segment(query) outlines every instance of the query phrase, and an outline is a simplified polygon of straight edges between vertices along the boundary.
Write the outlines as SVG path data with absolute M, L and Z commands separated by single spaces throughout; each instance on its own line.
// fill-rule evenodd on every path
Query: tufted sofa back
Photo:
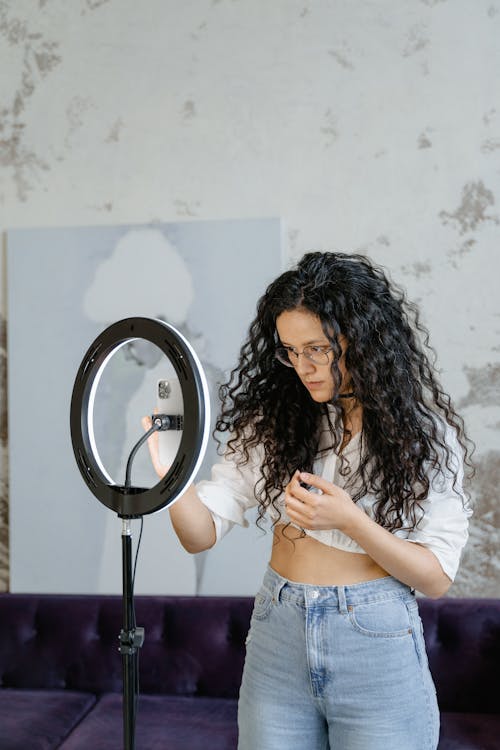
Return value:
M 444 598 L 436 600 L 423 599 L 419 602 L 430 666 L 436 686 L 441 711 L 464 713 L 500 713 L 500 702 L 498 688 L 498 676 L 500 672 L 500 599 L 476 598 Z
M 118 652 L 118 638 L 121 627 L 121 598 L 109 596 L 79 596 L 2 594 L 0 598 L 0 687 L 66 689 L 97 693 L 120 692 L 122 683 L 121 658 Z M 138 596 L 136 600 L 136 623 L 146 629 L 145 643 L 140 652 L 140 688 L 142 693 L 234 698 L 238 695 L 245 650 L 244 644 L 253 604 L 251 598 L 215 597 L 168 597 Z M 445 598 L 440 600 L 420 599 L 420 606 L 430 663 L 442 711 L 489 713 L 499 713 L 498 678 L 500 671 L 500 599 L 461 599 Z
M 112 596 L 82 596 L 2 594 L 0 598 L 0 687 L 38 689 L 42 688 L 79 690 L 95 693 L 120 692 L 122 683 L 122 665 L 118 647 L 118 638 L 121 627 L 121 598 Z M 244 658 L 244 646 L 253 601 L 248 598 L 218 597 L 168 597 L 138 596 L 135 600 L 137 626 L 145 627 L 145 642 L 140 651 L 140 688 L 142 693 L 163 693 L 175 695 L 237 698 Z

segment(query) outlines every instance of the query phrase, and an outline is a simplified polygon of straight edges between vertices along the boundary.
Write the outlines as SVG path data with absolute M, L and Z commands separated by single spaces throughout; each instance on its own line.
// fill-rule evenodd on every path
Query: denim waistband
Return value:
M 391 576 L 384 577 L 355 584 L 328 586 L 302 583 L 289 580 L 281 576 L 268 565 L 263 581 L 263 586 L 272 596 L 275 601 L 288 601 L 305 607 L 314 606 L 334 607 L 346 612 L 348 607 L 363 603 L 372 602 L 395 598 L 414 599 L 414 592 L 410 587 Z

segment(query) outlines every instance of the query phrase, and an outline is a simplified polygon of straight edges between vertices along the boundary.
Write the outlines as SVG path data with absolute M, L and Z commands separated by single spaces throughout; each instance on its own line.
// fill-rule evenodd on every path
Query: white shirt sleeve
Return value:
M 255 486 L 261 476 L 258 451 L 254 450 L 250 455 L 249 463 L 242 465 L 237 465 L 237 456 L 225 454 L 220 461 L 213 466 L 210 480 L 203 480 L 196 485 L 197 493 L 201 500 L 210 511 L 214 520 L 217 541 L 223 538 L 234 525 L 248 526 L 248 522 L 245 516 L 246 511 L 258 504 L 254 492 Z
M 463 452 L 456 438 L 453 428 L 447 425 L 444 438 L 452 454 L 450 458 L 450 469 L 444 469 L 444 473 L 431 477 L 431 484 L 427 498 L 421 502 L 424 513 L 417 525 L 408 535 L 408 541 L 421 544 L 431 550 L 438 559 L 445 574 L 453 581 L 457 572 L 462 551 L 467 541 L 469 520 L 472 510 L 462 488 L 463 476 Z M 456 478 L 454 485 L 454 474 Z

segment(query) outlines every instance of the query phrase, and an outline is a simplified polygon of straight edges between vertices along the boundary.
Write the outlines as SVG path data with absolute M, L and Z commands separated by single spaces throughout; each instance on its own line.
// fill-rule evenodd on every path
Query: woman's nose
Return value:
M 310 373 L 315 371 L 316 367 L 314 363 L 311 360 L 304 356 L 299 356 L 297 363 L 296 362 L 295 368 L 298 374 L 305 374 Z

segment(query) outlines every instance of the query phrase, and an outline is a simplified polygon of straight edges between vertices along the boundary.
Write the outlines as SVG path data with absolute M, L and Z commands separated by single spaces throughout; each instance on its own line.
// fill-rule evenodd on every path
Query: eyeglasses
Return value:
M 275 356 L 278 361 L 288 367 L 294 367 L 298 364 L 299 358 L 301 354 L 316 365 L 326 365 L 330 363 L 330 358 L 329 354 L 332 350 L 332 347 L 318 346 L 305 346 L 301 353 L 297 351 L 292 347 L 282 346 L 278 346 L 275 351 Z

